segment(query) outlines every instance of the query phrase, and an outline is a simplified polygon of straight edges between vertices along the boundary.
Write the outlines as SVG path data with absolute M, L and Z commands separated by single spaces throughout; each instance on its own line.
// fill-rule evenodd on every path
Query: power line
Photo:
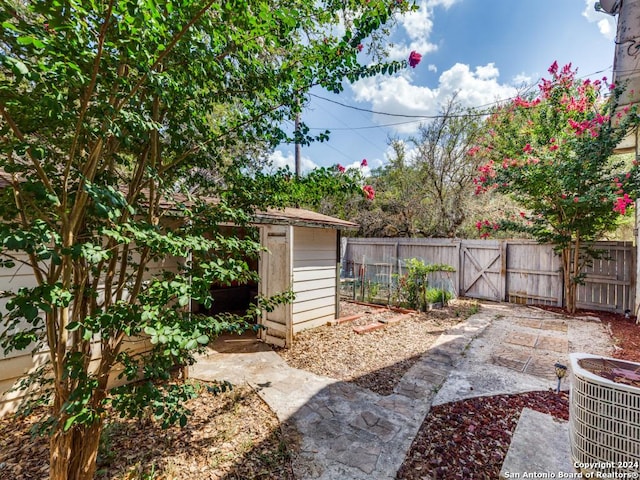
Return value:
M 355 110 L 381 115 L 406 118 L 427 119 L 434 119 L 442 117 L 444 115 L 415 115 L 401 114 L 386 112 L 377 111 L 354 106 L 350 105 L 315 94 L 311 94 L 309 95 L 331 103 Z M 447 116 L 451 117 L 483 116 L 487 114 L 481 113 L 483 114 L 477 113 L 479 114 L 470 114 L 450 115 Z
M 461 114 L 450 114 L 444 115 L 440 114 L 430 115 L 412 115 L 378 111 L 350 105 L 315 94 L 311 93 L 309 95 L 325 101 L 339 105 L 345 108 L 373 114 L 405 118 L 428 119 L 436 119 L 445 117 L 454 118 L 459 118 L 480 117 L 488 115 L 489 111 L 483 111 Z M 481 109 L 495 106 L 513 100 L 518 97 L 508 97 L 508 98 L 475 107 Z M 584 78 L 599 74 L 609 70 L 612 66 L 592 73 L 578 77 L 579 78 Z M 540 78 L 535 82 L 523 89 L 523 92 L 527 92 L 532 88 L 538 85 L 542 79 Z M 359 129 L 372 128 L 377 127 L 359 127 Z M 415 123 L 413 122 L 404 122 L 407 123 Z M 393 126 L 393 123 L 388 126 Z
M 328 130 L 332 131 L 355 130 L 361 130 L 383 128 L 390 127 L 394 126 L 405 125 L 422 122 L 422 120 L 411 120 L 411 121 L 391 123 L 389 124 L 384 124 L 368 126 L 354 127 L 347 127 L 343 128 L 339 127 L 327 127 L 323 128 L 319 127 L 309 127 L 310 130 Z

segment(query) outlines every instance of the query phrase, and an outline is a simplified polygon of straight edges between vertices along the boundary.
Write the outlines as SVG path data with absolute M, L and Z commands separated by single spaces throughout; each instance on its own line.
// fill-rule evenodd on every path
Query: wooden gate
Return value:
M 460 247 L 460 265 L 461 269 L 460 280 L 461 296 L 498 301 L 504 300 L 505 295 L 504 291 L 506 270 L 503 244 L 498 241 L 480 240 L 482 241 L 465 241 Z

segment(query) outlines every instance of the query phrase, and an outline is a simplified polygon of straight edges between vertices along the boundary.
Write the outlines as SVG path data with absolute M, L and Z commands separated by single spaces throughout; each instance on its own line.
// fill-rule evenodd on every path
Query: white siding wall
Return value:
M 293 305 L 293 333 L 325 324 L 336 317 L 336 295 L 337 231 L 333 229 L 300 227 L 294 227 L 293 256 L 293 290 L 296 296 Z
M 46 362 L 48 357 L 48 352 L 41 352 L 32 354 L 31 349 L 20 351 L 13 351 L 5 355 L 0 347 L 0 416 L 14 410 L 21 397 L 21 392 L 8 392 L 24 374 L 29 372 Z M 0 291 L 15 291 L 22 287 L 33 287 L 37 285 L 32 269 L 27 265 L 16 262 L 16 267 L 9 269 L 0 267 Z M 4 316 L 7 312 L 6 305 L 9 299 L 0 297 L 0 316 Z M 27 261 L 27 255 L 18 258 Z M 28 325 L 25 320 L 24 324 Z
M 23 396 L 24 392 L 10 391 L 17 383 L 22 376 L 31 372 L 48 361 L 48 350 L 33 353 L 30 349 L 19 351 L 14 351 L 5 356 L 1 347 L 0 349 L 0 417 L 15 410 Z M 15 291 L 22 287 L 33 287 L 37 284 L 30 267 L 17 263 L 13 269 L 0 268 L 0 291 Z M 161 262 L 152 262 L 149 266 L 149 270 L 145 275 L 146 279 L 163 270 L 176 269 L 178 263 L 181 259 L 171 258 Z M 151 348 L 150 342 L 143 338 L 132 338 L 125 341 L 124 349 L 135 352 L 142 352 Z M 93 355 L 92 364 L 96 366 L 100 358 L 100 344 L 96 341 L 93 346 Z M 7 298 L 0 298 L 0 317 L 6 313 Z M 111 377 L 110 382 L 114 386 L 125 382 L 116 380 L 118 370 Z

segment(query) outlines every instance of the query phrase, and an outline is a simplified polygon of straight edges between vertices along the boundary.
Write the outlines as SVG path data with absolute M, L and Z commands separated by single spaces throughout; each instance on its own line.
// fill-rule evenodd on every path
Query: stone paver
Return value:
M 525 367 L 524 372 L 525 373 L 549 380 L 551 382 L 557 381 L 557 375 L 556 377 L 554 366 L 555 362 L 537 358 L 533 358 Z
M 492 320 L 493 316 L 490 312 L 475 315 L 440 336 L 429 351 L 406 372 L 392 395 L 382 396 L 351 383 L 341 382 L 289 367 L 277 354 L 258 342 L 234 345 L 243 353 L 236 353 L 227 345 L 217 347 L 191 367 L 190 377 L 206 380 L 224 378 L 234 383 L 246 382 L 253 386 L 286 426 L 285 431 L 297 440 L 300 448 L 293 461 L 296 477 L 300 479 L 352 480 L 365 479 L 393 479 L 423 420 L 431 406 L 431 400 L 454 367 L 469 344 Z
M 568 422 L 556 420 L 551 416 L 526 408 L 522 412 L 511 443 L 500 473 L 500 479 L 517 478 L 583 478 L 578 476 L 572 464 L 569 443 L 569 431 Z
M 543 322 L 539 319 L 518 319 L 516 323 L 522 326 L 529 327 L 529 328 L 540 329 Z
M 515 345 L 530 347 L 534 347 L 538 339 L 538 336 L 527 333 L 512 333 L 506 338 L 505 342 L 510 344 Z
M 560 350 L 568 346 L 566 325 L 561 320 L 527 308 L 498 304 L 483 306 L 480 312 L 440 336 L 432 346 L 406 373 L 389 396 L 382 396 L 351 383 L 342 382 L 289 367 L 282 358 L 265 345 L 253 339 L 218 345 L 190 368 L 190 376 L 205 380 L 226 379 L 234 383 L 247 383 L 253 386 L 281 421 L 285 435 L 296 441 L 299 448 L 293 462 L 296 479 L 349 480 L 393 480 L 419 428 L 432 405 L 475 396 L 548 389 L 552 384 L 550 365 L 564 357 Z M 487 337 L 497 319 L 524 329 Z M 540 335 L 525 331 L 528 327 L 538 329 Z
M 552 330 L 566 333 L 568 331 L 568 327 L 566 322 L 559 320 L 546 320 L 542 322 L 541 329 L 546 330 Z
M 515 370 L 522 373 L 532 357 L 527 353 L 509 349 L 502 349 L 490 358 L 493 364 Z
M 550 350 L 555 352 L 566 353 L 568 352 L 568 342 L 567 338 L 550 337 L 544 336 L 540 336 L 535 346 L 536 349 L 545 350 Z

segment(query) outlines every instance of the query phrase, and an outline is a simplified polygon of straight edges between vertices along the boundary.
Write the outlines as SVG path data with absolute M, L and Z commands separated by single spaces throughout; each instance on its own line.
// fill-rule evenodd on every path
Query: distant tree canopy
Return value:
M 437 237 L 478 237 L 473 223 L 481 216 L 499 209 L 509 209 L 510 201 L 497 207 L 484 199 L 476 197 L 474 180 L 483 160 L 469 153 L 476 144 L 484 128 L 483 115 L 476 111 L 463 108 L 455 95 L 443 105 L 437 118 L 420 126 L 418 135 L 407 140 L 391 139 L 390 144 L 392 152 L 384 166 L 372 172 L 370 181 L 376 192 L 375 200 L 368 203 L 356 198 L 343 202 L 325 201 L 325 211 L 341 214 L 360 224 L 358 235 L 364 236 Z

